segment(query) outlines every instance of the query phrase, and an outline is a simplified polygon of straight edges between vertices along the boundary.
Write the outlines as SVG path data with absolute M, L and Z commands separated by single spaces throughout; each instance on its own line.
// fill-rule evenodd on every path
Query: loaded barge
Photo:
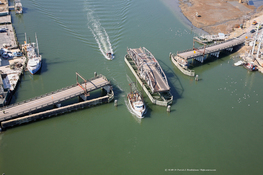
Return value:
M 163 106 L 167 106 L 170 104 L 172 104 L 173 98 L 172 94 L 170 92 L 170 87 L 167 80 L 166 76 L 163 71 L 157 60 L 155 58 L 151 53 L 150 51 L 143 47 L 143 48 L 139 47 L 141 48 L 131 49 L 132 48 L 127 49 L 127 53 L 124 58 L 125 61 L 128 66 L 148 96 L 152 103 L 158 105 Z

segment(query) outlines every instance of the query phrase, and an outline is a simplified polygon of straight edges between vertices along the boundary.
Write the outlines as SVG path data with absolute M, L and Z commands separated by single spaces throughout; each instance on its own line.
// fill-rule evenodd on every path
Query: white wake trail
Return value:
M 96 41 L 101 52 L 104 56 L 105 58 L 110 60 L 110 59 L 107 55 L 108 51 L 109 52 L 113 54 L 113 52 L 112 45 L 111 45 L 109 37 L 105 29 L 105 28 L 102 27 L 100 22 L 99 21 L 99 20 L 94 17 L 93 12 L 92 10 L 88 9 L 87 16 L 88 23 L 88 27 L 91 31 Z

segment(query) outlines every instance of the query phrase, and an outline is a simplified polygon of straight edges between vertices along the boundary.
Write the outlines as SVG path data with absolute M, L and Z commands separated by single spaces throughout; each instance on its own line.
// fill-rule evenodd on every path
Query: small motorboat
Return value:
M 246 63 L 242 65 L 248 70 L 251 71 L 257 71 L 257 69 L 258 71 L 257 66 L 254 65 L 252 61 L 251 63 Z
M 146 107 L 143 101 L 143 96 L 136 90 L 132 90 L 132 86 L 130 83 L 131 88 L 131 92 L 127 95 L 128 102 L 132 110 L 136 115 L 136 117 L 142 119 L 140 118 L 144 118 L 144 116 L 143 116 L 145 112 Z
M 234 62 L 234 66 L 240 66 L 244 64 L 244 61 L 241 60 L 235 63 Z
M 115 59 L 114 58 L 114 54 L 110 52 L 107 52 L 106 54 L 109 60 Z
M 15 3 L 15 10 L 16 14 L 22 14 L 23 12 L 22 4 L 21 4 L 20 0 L 16 0 Z

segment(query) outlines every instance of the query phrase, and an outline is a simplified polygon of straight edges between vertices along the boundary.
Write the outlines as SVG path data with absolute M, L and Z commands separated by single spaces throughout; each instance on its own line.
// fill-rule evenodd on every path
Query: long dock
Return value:
M 56 116 L 61 114 L 68 113 L 72 111 L 76 111 L 76 110 L 85 108 L 93 106 L 104 103 L 107 103 L 113 100 L 114 96 L 113 90 L 112 93 L 106 95 L 102 97 L 97 98 L 90 100 L 85 101 L 70 105 L 45 111 L 44 112 L 40 112 L 35 114 L 31 114 L 26 116 L 13 119 L 1 122 L 1 128 L 5 130 L 5 129 L 20 125 L 31 122 L 43 119 L 48 118 L 52 116 Z
M 213 54 L 217 56 L 217 57 L 219 56 L 219 52 L 223 50 L 229 49 L 229 50 L 235 46 L 239 45 L 244 43 L 245 39 L 244 37 L 239 37 L 241 38 L 234 38 L 230 40 L 225 41 L 225 42 L 209 45 L 205 49 L 205 47 L 198 48 L 194 50 L 189 50 L 176 53 L 178 54 L 176 55 L 186 60 L 192 59 L 195 58 L 209 54 Z
M 177 52 L 177 54 L 174 54 L 170 53 L 170 58 L 175 66 L 183 73 L 186 75 L 190 76 L 194 76 L 195 74 L 193 70 L 188 69 L 188 61 L 191 60 L 196 60 L 202 63 L 203 63 L 206 58 L 211 55 L 212 56 L 219 57 L 221 51 L 226 50 L 231 52 L 235 46 L 237 46 L 243 44 L 247 38 L 251 36 L 251 34 L 247 32 L 247 33 L 241 35 L 241 36 L 234 38 L 228 40 L 223 42 L 202 46 L 204 47 L 190 49 L 183 51 Z
M 48 106 L 56 105 L 59 104 L 64 101 L 84 94 L 106 86 L 110 86 L 110 82 L 102 75 L 99 75 L 95 77 L 89 80 L 88 79 L 86 83 L 79 84 L 75 84 L 44 95 L 28 100 L 24 101 L 2 108 L 1 107 L 0 114 L 0 122 L 1 122 L 14 119 L 23 116 L 31 114 Z M 109 89 L 111 88 L 106 88 Z

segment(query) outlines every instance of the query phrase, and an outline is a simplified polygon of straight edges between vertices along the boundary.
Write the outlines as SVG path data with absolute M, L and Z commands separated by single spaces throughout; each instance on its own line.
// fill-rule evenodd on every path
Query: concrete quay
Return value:
M 26 65 L 27 60 L 25 56 L 24 55 L 18 56 L 14 56 L 16 51 L 16 53 L 20 52 L 18 45 L 15 29 L 11 23 L 11 16 L 9 13 L 8 0 L 2 0 L 0 6 L 0 30 L 1 28 L 0 37 L 0 75 L 1 73 L 0 80 L 0 107 L 3 106 L 8 105 L 12 97 L 12 94 L 16 87 L 20 79 L 21 74 L 23 74 L 24 69 Z
M 111 102 L 114 98 L 114 93 L 109 81 L 102 75 L 96 75 L 95 77 L 80 83 L 75 84 L 44 95 L 17 103 L 4 107 L 0 109 L 0 128 L 5 129 L 5 128 L 14 126 L 45 118 L 52 116 L 57 115 L 92 106 L 99 104 Z M 77 103 L 61 107 L 61 103 L 67 100 L 71 99 L 76 97 L 80 97 L 84 102 Z M 101 89 L 105 95 L 101 97 L 93 99 L 88 99 L 89 93 L 99 89 Z M 53 106 L 60 108 L 58 109 L 46 109 Z
M 62 115 L 62 114 L 71 112 L 82 109 L 87 108 L 105 103 L 107 103 L 111 102 L 114 98 L 114 92 L 112 91 L 110 92 L 104 96 L 89 100 L 61 107 L 33 114 L 26 115 L 26 116 L 8 120 L 1 122 L 1 127 L 4 131 L 5 130 L 9 128 L 37 121 L 49 118 L 53 116 Z

